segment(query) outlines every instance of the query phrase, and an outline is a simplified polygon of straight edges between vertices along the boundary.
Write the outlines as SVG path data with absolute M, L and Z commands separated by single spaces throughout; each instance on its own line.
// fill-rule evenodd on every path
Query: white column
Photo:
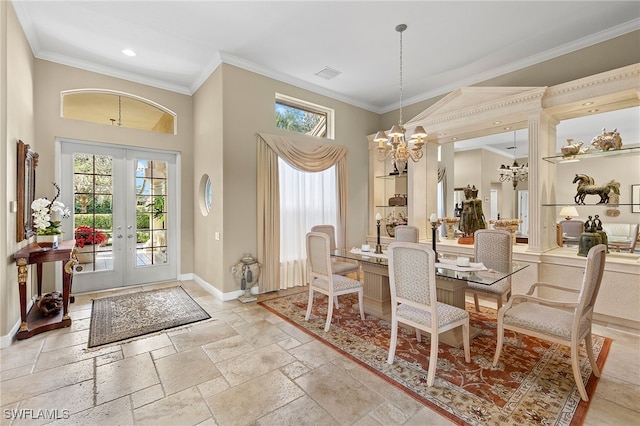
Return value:
M 408 183 L 409 205 L 409 224 L 419 227 L 420 240 L 431 240 L 431 227 L 429 223 L 429 216 L 433 213 L 437 213 L 437 175 L 438 161 L 437 157 L 438 149 L 438 143 L 429 142 L 424 145 L 425 154 L 419 162 L 410 164 L 409 169 Z
M 537 111 L 528 116 L 529 154 L 528 158 L 529 166 L 529 230 L 528 251 L 539 253 L 547 251 L 556 247 L 555 230 L 556 221 L 555 214 L 555 208 L 542 205 L 555 203 L 555 166 L 542 158 L 554 155 L 556 150 L 556 127 L 559 123 L 543 111 Z

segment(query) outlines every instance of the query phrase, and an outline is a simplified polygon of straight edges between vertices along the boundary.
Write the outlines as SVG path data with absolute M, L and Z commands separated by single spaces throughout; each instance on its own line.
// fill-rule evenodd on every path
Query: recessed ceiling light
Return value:
M 600 111 L 597 109 L 592 109 L 587 111 L 590 113 L 594 113 Z
M 129 49 L 123 49 L 122 52 L 124 54 L 131 57 L 136 56 L 136 54 L 133 50 Z
M 446 136 L 446 133 L 440 133 L 437 135 L 441 137 Z
M 512 128 L 510 126 L 506 126 L 505 128 L 504 126 L 504 130 L 509 130 Z
M 493 123 L 494 125 L 498 125 L 502 123 L 501 121 L 494 121 Z
M 454 141 L 458 140 L 458 138 L 456 137 L 452 137 L 451 140 Z
M 583 103 L 583 106 L 588 106 L 593 104 L 595 102 L 587 102 Z

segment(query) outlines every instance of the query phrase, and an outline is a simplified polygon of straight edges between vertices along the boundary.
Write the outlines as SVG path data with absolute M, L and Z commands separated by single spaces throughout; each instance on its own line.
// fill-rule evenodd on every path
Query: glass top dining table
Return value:
M 491 285 L 520 271 L 529 266 L 527 263 L 512 262 L 488 261 L 483 262 L 484 269 L 480 270 L 474 270 L 474 268 L 464 268 L 456 266 L 456 258 L 443 258 L 441 263 L 436 263 L 436 276 L 438 277 L 477 283 L 484 285 Z M 385 251 L 381 254 L 376 254 L 372 252 L 362 252 L 357 249 L 337 249 L 331 252 L 331 256 L 334 257 L 355 260 L 377 266 L 388 267 L 388 259 Z

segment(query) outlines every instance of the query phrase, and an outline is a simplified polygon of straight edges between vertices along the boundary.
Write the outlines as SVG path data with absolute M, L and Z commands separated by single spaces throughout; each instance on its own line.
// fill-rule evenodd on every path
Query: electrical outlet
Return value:
M 219 232 L 215 232 L 215 240 L 220 240 L 220 234 Z

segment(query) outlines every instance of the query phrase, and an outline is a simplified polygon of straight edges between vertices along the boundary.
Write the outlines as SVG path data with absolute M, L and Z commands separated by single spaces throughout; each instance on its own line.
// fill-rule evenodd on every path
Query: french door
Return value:
M 81 293 L 176 279 L 178 268 L 177 250 L 178 232 L 176 153 L 140 150 L 78 142 L 61 141 L 61 171 L 62 201 L 68 206 L 73 206 L 71 220 L 66 220 L 65 235 L 76 239 L 79 263 L 74 274 L 74 292 Z

